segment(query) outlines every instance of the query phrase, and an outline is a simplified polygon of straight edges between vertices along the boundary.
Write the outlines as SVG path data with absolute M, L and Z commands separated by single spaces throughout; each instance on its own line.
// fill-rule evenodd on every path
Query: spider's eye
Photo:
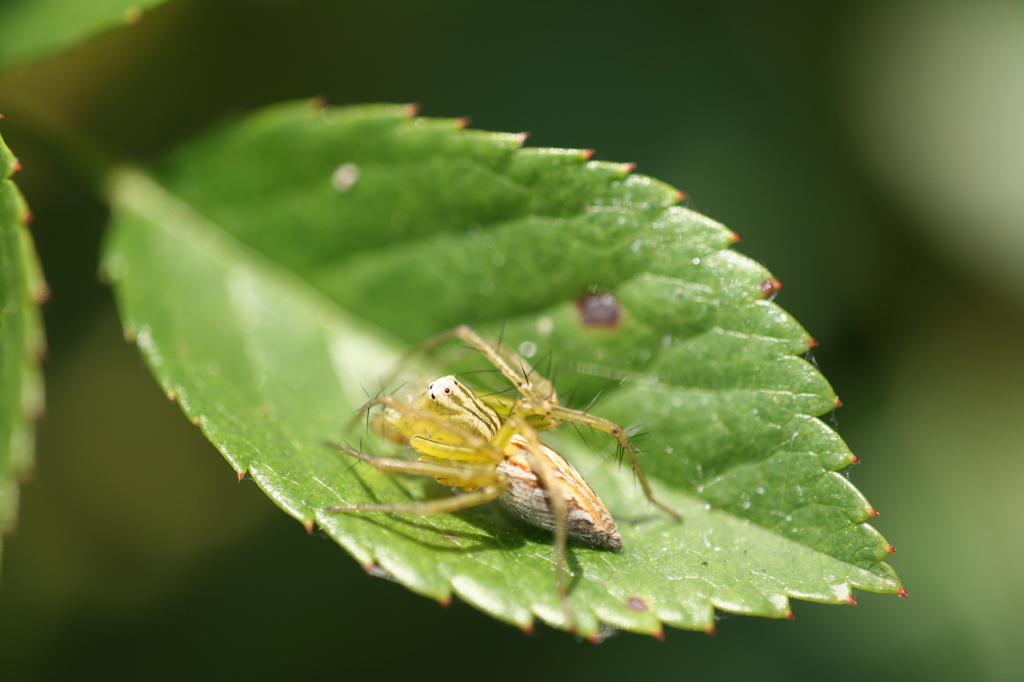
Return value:
M 450 394 L 451 393 L 451 389 L 447 387 L 444 390 L 444 391 L 446 394 Z
M 428 386 L 428 390 L 432 390 L 433 388 L 433 384 L 431 384 Z
M 432 393 L 430 395 L 431 399 L 432 399 L 436 400 L 436 396 Z

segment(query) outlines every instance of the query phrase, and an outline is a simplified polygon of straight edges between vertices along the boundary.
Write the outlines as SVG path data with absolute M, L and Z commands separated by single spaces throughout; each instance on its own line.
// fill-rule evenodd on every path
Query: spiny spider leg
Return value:
M 449 443 L 439 442 L 430 438 L 415 436 L 416 442 L 415 449 L 426 455 L 458 461 L 468 460 L 472 461 L 489 460 L 496 463 L 501 461 L 504 456 L 500 449 L 484 438 L 456 426 L 434 415 L 419 409 L 412 405 L 392 396 L 383 396 L 367 402 L 357 412 L 357 416 L 377 405 L 382 405 L 398 413 L 412 424 L 430 427 L 425 431 L 430 434 L 430 428 L 434 429 L 438 436 L 455 441 Z
M 630 463 L 640 482 L 645 495 L 650 502 L 664 511 L 677 521 L 681 521 L 682 517 L 674 510 L 656 499 L 638 460 L 636 451 L 624 427 L 618 423 L 577 410 L 565 407 L 548 401 L 524 398 L 516 401 L 515 412 L 525 417 L 536 415 L 550 417 L 558 420 L 585 425 L 608 434 L 616 439 L 629 459 Z
M 523 367 L 523 374 L 517 372 L 509 362 L 493 347 L 485 341 L 473 330 L 467 326 L 461 325 L 428 339 L 411 351 L 399 362 L 400 366 L 412 359 L 429 352 L 434 348 L 452 339 L 459 339 L 471 346 L 487 358 L 523 395 L 533 398 L 545 398 L 554 393 L 548 381 L 538 376 L 536 381 L 532 383 L 523 375 L 533 373 L 533 368 L 515 353 L 507 351 L 515 363 Z
M 436 478 L 440 477 L 455 482 L 451 485 L 462 487 L 477 487 L 497 483 L 494 466 L 454 465 L 448 465 L 395 458 L 371 456 L 344 445 L 327 440 L 325 444 L 348 454 L 372 466 L 382 472 L 396 472 Z
M 420 502 L 401 504 L 374 504 L 342 505 L 325 507 L 323 511 L 334 512 L 376 512 L 421 515 L 427 516 L 442 513 L 450 513 L 474 507 L 497 499 L 506 485 L 496 484 L 482 487 L 474 491 L 462 493 L 446 497 Z
M 539 478 L 547 494 L 547 498 L 554 521 L 553 535 L 556 554 L 556 571 L 558 592 L 562 607 L 569 621 L 571 630 L 575 632 L 577 628 L 575 616 L 568 599 L 567 558 L 567 535 L 566 520 L 568 511 L 564 487 L 547 464 L 547 457 L 543 456 L 544 450 L 536 430 L 528 424 L 523 417 L 513 413 L 505 423 L 511 431 L 525 439 L 526 443 L 524 450 L 530 468 Z

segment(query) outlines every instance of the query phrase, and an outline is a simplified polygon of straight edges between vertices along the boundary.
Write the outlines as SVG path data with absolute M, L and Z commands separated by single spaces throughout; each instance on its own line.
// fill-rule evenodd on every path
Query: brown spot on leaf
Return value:
M 577 301 L 577 307 L 580 313 L 582 324 L 587 327 L 598 327 L 613 328 L 617 326 L 621 315 L 621 310 L 617 299 L 612 294 L 606 293 L 604 294 L 590 294 L 580 297 Z
M 644 612 L 649 610 L 647 603 L 641 597 L 630 597 L 626 604 L 628 609 L 637 612 Z

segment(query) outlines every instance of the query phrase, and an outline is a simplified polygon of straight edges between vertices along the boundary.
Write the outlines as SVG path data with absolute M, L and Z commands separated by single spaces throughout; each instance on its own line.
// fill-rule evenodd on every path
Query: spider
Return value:
M 584 478 L 557 452 L 539 440 L 538 431 L 554 429 L 563 421 L 589 426 L 613 436 L 629 460 L 649 501 L 679 521 L 682 517 L 654 497 L 623 425 L 560 405 L 551 382 L 535 373 L 516 353 L 506 353 L 522 371 L 517 371 L 499 352 L 467 326 L 461 326 L 427 340 L 409 355 L 424 353 L 448 340 L 459 339 L 481 352 L 513 386 L 521 397 L 513 399 L 501 394 L 480 394 L 465 386 L 455 375 L 436 378 L 412 404 L 388 395 L 372 399 L 360 408 L 359 415 L 379 405 L 384 408 L 371 423 L 375 431 L 389 441 L 408 445 L 419 454 L 415 460 L 371 456 L 337 443 L 328 444 L 380 470 L 430 477 L 443 485 L 463 490 L 449 497 L 404 504 L 367 504 L 328 506 L 326 512 L 376 512 L 425 515 L 458 511 L 496 500 L 531 524 L 553 532 L 559 597 L 574 630 L 574 621 L 568 602 L 566 580 L 566 547 L 568 537 L 602 548 L 621 550 L 623 541 L 612 516 Z

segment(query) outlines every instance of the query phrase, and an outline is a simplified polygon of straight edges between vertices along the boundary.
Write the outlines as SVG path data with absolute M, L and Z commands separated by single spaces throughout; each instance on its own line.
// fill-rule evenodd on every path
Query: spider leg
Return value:
M 514 362 L 510 363 L 500 353 L 500 342 L 497 349 L 486 342 L 473 330 L 467 326 L 461 325 L 428 339 L 411 351 L 400 361 L 399 365 L 428 352 L 434 348 L 452 339 L 458 339 L 468 344 L 483 355 L 523 394 L 533 399 L 552 394 L 551 384 L 545 379 L 535 374 L 533 368 L 515 352 L 505 351 Z M 522 368 L 522 374 L 516 371 L 512 365 L 517 365 Z M 536 378 L 531 382 L 527 377 L 532 374 Z
M 636 451 L 624 427 L 618 423 L 577 410 L 562 406 L 550 401 L 525 398 L 518 400 L 514 413 L 526 417 L 536 415 L 543 416 L 556 420 L 589 426 L 615 438 L 626 454 L 648 500 L 676 520 L 682 520 L 681 516 L 674 510 L 656 499 L 638 460 Z
M 326 507 L 322 511 L 331 512 L 377 512 L 422 515 L 424 516 L 459 511 L 486 503 L 498 498 L 507 484 L 503 479 L 497 479 L 493 484 L 482 487 L 474 491 L 457 494 L 452 496 L 419 502 L 400 504 L 375 504 L 341 505 Z
M 543 448 L 536 431 L 524 418 L 517 414 L 512 414 L 494 439 L 496 443 L 504 442 L 503 447 L 507 446 L 513 435 L 518 435 L 526 441 L 527 446 L 523 448 L 530 468 L 539 478 L 547 493 L 547 499 L 554 522 L 553 536 L 556 556 L 557 589 L 562 607 L 573 632 L 577 630 L 577 622 L 568 598 L 567 557 L 567 530 L 566 526 L 567 510 L 566 495 L 562 483 L 547 464 L 546 458 L 543 454 Z
M 382 396 L 367 402 L 357 411 L 357 415 L 379 405 L 398 413 L 411 434 L 409 441 L 417 451 L 443 459 L 476 462 L 484 461 L 499 462 L 504 458 L 501 448 L 494 445 L 483 437 L 464 430 L 440 418 L 392 396 Z M 388 428 L 405 433 L 398 427 L 399 419 L 392 424 L 386 416 L 384 421 Z M 430 438 L 414 434 L 426 433 Z M 382 436 L 387 437 L 386 431 Z
M 391 472 L 445 479 L 446 484 L 461 487 L 479 487 L 495 483 L 497 478 L 494 466 L 450 465 L 431 462 L 413 461 L 399 458 L 379 457 L 371 456 L 344 445 L 328 441 L 326 445 L 346 453 L 372 466 L 382 473 Z

